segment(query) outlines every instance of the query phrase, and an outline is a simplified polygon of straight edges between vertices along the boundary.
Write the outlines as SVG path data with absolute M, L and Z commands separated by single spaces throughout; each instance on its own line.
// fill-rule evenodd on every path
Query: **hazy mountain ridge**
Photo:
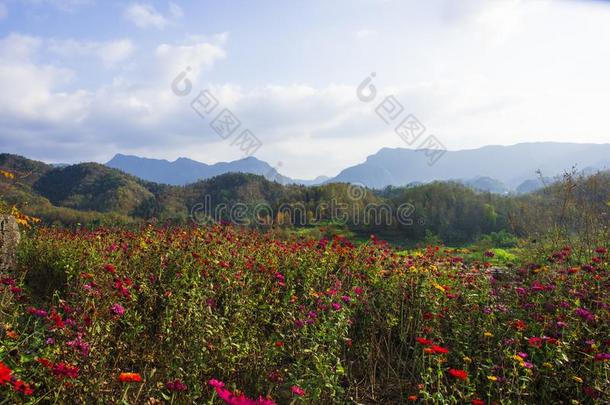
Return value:
M 343 182 L 361 184 L 371 188 L 381 189 L 388 186 L 399 186 L 436 181 L 456 181 L 478 190 L 500 193 L 532 191 L 544 185 L 538 181 L 539 171 L 549 179 L 576 168 L 587 173 L 610 168 L 610 144 L 585 144 L 543 142 L 539 143 L 525 143 L 508 146 L 487 146 L 476 149 L 447 152 L 435 165 L 429 166 L 424 151 L 399 148 L 384 148 L 366 158 L 365 162 L 344 169 L 335 178 L 320 176 L 312 180 L 293 179 L 281 174 L 271 165 L 254 157 L 250 157 L 230 162 L 221 162 L 210 165 L 187 158 L 181 158 L 171 161 L 118 154 L 105 164 L 151 182 L 174 185 L 185 185 L 227 173 L 245 173 L 261 175 L 267 179 L 282 184 L 297 184 L 309 186 L 318 184 Z
M 269 164 L 254 157 L 250 157 L 230 162 L 219 162 L 211 165 L 182 157 L 172 162 L 162 159 L 153 159 L 129 155 L 117 154 L 105 165 L 146 180 L 162 184 L 177 185 L 186 185 L 227 173 L 244 173 L 261 175 L 269 180 L 284 184 L 296 184 L 311 185 L 320 184 L 327 180 L 327 177 L 320 176 L 312 180 L 304 180 L 292 179 L 281 174 Z
M 523 182 L 537 178 L 537 171 L 548 177 L 553 177 L 570 170 L 575 166 L 580 170 L 590 168 L 600 170 L 609 169 L 610 144 L 583 144 L 544 142 L 542 143 L 525 143 L 508 146 L 487 146 L 476 149 L 456 151 L 448 151 L 436 164 L 429 166 L 423 151 L 400 148 L 384 148 L 367 158 L 365 162 L 345 169 L 328 182 L 341 182 L 360 183 L 373 188 L 382 188 L 388 185 L 399 186 L 417 182 L 441 181 L 455 179 L 472 179 L 487 177 L 504 184 L 509 190 L 516 190 Z

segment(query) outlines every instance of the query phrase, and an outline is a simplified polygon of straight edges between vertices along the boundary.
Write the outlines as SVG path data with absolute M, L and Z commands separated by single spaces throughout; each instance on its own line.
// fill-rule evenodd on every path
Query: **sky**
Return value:
M 411 114 L 449 150 L 469 149 L 491 144 L 548 141 L 610 143 L 610 46 L 610 2 L 579 0 L 299 0 L 147 1 L 85 0 L 0 0 L 0 151 L 54 163 L 105 162 L 118 153 L 173 160 L 182 156 L 208 163 L 240 159 L 246 155 L 235 139 L 246 128 L 261 142 L 253 156 L 268 162 L 283 174 L 297 178 L 336 175 L 341 169 L 361 162 L 382 148 L 409 147 L 394 131 L 397 121 L 385 122 L 375 110 L 390 95 L 402 106 L 398 119 Z M 226 107 L 242 124 L 225 140 L 209 124 Z M 195 113 L 190 104 L 204 89 L 215 98 L 219 106 L 206 117 Z M 358 87 L 369 77 L 377 98 L 367 102 L 358 97 Z M 171 85 L 182 72 L 191 85 L 189 94 L 177 95 Z

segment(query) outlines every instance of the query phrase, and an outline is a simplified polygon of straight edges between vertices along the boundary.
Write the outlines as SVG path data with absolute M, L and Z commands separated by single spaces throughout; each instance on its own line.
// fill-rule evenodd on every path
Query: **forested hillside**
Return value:
M 417 241 L 434 238 L 451 243 L 471 242 L 482 235 L 504 231 L 518 236 L 547 230 L 551 223 L 560 223 L 572 229 L 587 225 L 583 215 L 594 217 L 605 214 L 610 193 L 610 176 L 603 172 L 588 177 L 569 175 L 565 179 L 536 192 L 524 195 L 502 195 L 476 191 L 462 184 L 451 182 L 437 182 L 406 187 L 388 187 L 382 190 L 371 190 L 344 183 L 334 183 L 316 186 L 283 185 L 252 174 L 230 173 L 184 186 L 171 186 L 148 182 L 99 164 L 85 163 L 59 168 L 13 155 L 1 154 L 0 169 L 13 173 L 15 178 L 0 177 L 1 196 L 4 201 L 50 224 L 111 224 L 147 221 L 176 224 L 229 221 L 243 225 L 262 227 L 268 226 L 304 228 L 322 226 L 331 226 L 363 234 L 376 233 L 391 239 Z

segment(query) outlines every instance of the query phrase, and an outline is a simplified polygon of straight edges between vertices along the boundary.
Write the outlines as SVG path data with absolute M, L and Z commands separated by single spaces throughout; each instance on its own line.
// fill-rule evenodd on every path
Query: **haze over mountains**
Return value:
M 605 170 L 610 168 L 610 144 L 544 143 L 525 143 L 509 146 L 487 146 L 473 150 L 447 151 L 443 157 L 433 165 L 429 165 L 424 151 L 400 148 L 384 148 L 367 158 L 365 162 L 345 169 L 332 179 L 321 176 L 313 180 L 292 179 L 281 174 L 269 164 L 254 157 L 250 157 L 232 162 L 222 162 L 210 165 L 185 158 L 180 158 L 173 162 L 118 154 L 105 165 L 150 181 L 174 185 L 184 185 L 230 172 L 238 172 L 262 175 L 270 180 L 285 184 L 296 184 L 311 185 L 334 182 L 356 183 L 379 189 L 389 186 L 402 186 L 417 183 L 425 183 L 437 180 L 452 180 L 461 182 L 476 189 L 498 193 L 513 191 L 522 192 L 532 191 L 542 186 L 543 182 L 538 179 L 537 171 L 541 172 L 547 181 L 575 167 L 579 171 Z
M 146 180 L 164 184 L 177 185 L 185 185 L 227 173 L 237 172 L 261 175 L 269 180 L 276 181 L 282 184 L 295 184 L 310 185 L 321 184 L 330 178 L 321 175 L 313 180 L 304 180 L 292 179 L 282 175 L 274 168 L 267 163 L 254 157 L 250 157 L 230 162 L 221 162 L 210 165 L 183 157 L 171 162 L 167 160 L 146 158 L 120 154 L 116 154 L 106 165 L 120 170 Z

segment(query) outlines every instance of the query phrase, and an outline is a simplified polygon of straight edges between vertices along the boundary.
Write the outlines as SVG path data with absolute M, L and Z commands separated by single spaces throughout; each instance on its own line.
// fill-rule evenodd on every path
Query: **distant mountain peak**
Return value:
M 173 162 L 167 160 L 141 157 L 117 153 L 106 165 L 120 170 L 146 180 L 158 183 L 177 185 L 185 185 L 227 173 L 243 173 L 261 175 L 272 181 L 276 181 L 282 184 L 298 184 L 311 185 L 323 183 L 328 178 L 321 178 L 317 180 L 295 180 L 280 174 L 277 170 L 267 163 L 253 156 L 245 157 L 241 159 L 229 162 L 219 162 L 211 165 L 185 157 L 179 157 Z
M 569 170 L 574 166 L 602 169 L 607 165 L 610 154 L 610 144 L 590 144 L 547 142 L 529 142 L 509 146 L 493 145 L 472 149 L 446 152 L 439 161 L 430 166 L 424 151 L 404 148 L 382 148 L 376 153 L 367 157 L 365 162 L 345 169 L 328 182 L 339 182 L 360 183 L 373 188 L 383 188 L 389 185 L 402 186 L 414 183 L 422 183 L 455 179 L 475 179 L 468 182 L 477 183 L 476 187 L 498 190 L 505 186 L 507 190 L 514 190 L 525 181 L 537 177 L 537 171 L 541 170 L 544 176 L 555 176 Z

